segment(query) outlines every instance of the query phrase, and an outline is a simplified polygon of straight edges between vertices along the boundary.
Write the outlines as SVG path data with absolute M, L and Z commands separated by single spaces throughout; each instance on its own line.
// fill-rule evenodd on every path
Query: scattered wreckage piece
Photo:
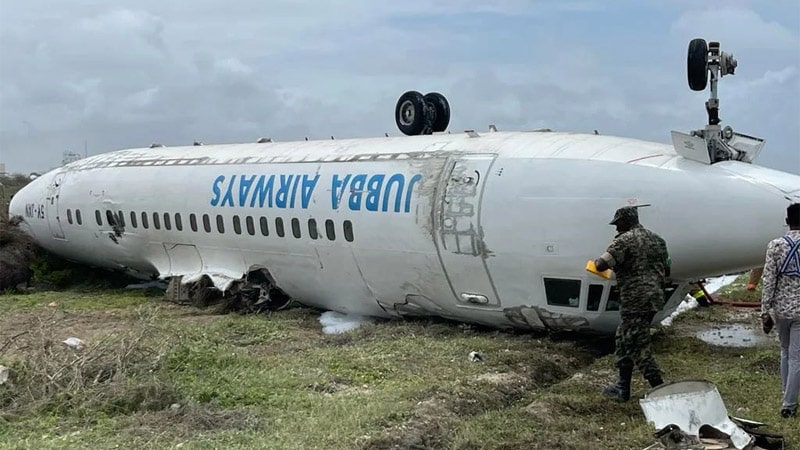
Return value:
M 754 450 L 759 449 L 771 450 L 784 448 L 784 440 L 781 435 L 759 430 L 763 423 L 746 420 L 729 416 L 721 396 L 715 385 L 707 380 L 686 380 L 661 385 L 655 388 L 639 401 L 648 422 L 654 425 L 657 444 L 647 448 L 680 449 L 723 449 L 730 448 Z
M 200 273 L 189 276 L 177 275 L 169 278 L 169 283 L 165 292 L 165 299 L 180 304 L 190 304 L 197 307 L 204 307 L 217 303 L 222 303 L 225 312 L 234 311 L 245 313 L 258 313 L 268 311 L 276 311 L 288 308 L 291 304 L 292 298 L 277 286 L 272 275 L 264 268 L 255 268 L 239 279 L 235 279 L 221 274 Z

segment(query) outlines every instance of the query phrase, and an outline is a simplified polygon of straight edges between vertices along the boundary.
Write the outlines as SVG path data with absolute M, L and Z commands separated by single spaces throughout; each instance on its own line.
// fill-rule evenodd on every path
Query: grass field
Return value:
M 615 380 L 611 342 L 574 336 L 552 336 L 501 332 L 441 321 L 376 322 L 339 335 L 323 335 L 318 319 L 321 312 L 301 307 L 261 316 L 224 315 L 164 302 L 159 292 L 112 290 L 70 291 L 0 295 L 0 364 L 14 368 L 15 378 L 0 387 L 0 448 L 168 448 L 383 449 L 398 448 L 465 449 L 643 449 L 655 441 L 636 399 L 624 404 L 610 402 L 599 394 L 601 386 Z M 790 443 L 800 442 L 800 420 L 779 418 L 778 348 L 775 340 L 756 348 L 713 347 L 695 337 L 695 331 L 723 323 L 757 324 L 757 310 L 715 307 L 687 312 L 672 327 L 655 329 L 655 351 L 668 380 L 704 378 L 716 383 L 731 414 L 768 423 L 770 429 L 784 434 Z M 73 350 L 60 341 L 75 336 L 86 342 L 82 351 Z M 637 372 L 633 395 L 644 396 L 645 384 Z M 727 299 L 746 294 L 736 286 L 726 291 Z M 472 361 L 467 357 L 474 350 L 484 355 L 483 361 Z

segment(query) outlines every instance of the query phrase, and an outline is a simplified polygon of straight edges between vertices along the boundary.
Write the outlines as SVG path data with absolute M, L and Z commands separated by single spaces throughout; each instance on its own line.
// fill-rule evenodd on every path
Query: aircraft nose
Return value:
M 24 217 L 25 207 L 25 202 L 22 198 L 26 195 L 25 192 L 27 186 L 21 189 L 16 193 L 15 193 L 11 199 L 8 210 L 9 217 L 20 216 Z
M 39 189 L 41 177 L 32 181 L 15 193 L 11 199 L 8 209 L 9 218 L 17 216 L 23 219 L 19 225 L 21 229 L 32 236 L 34 235 L 33 221 L 36 219 L 37 213 L 41 207 L 36 205 L 39 203 L 37 193 Z

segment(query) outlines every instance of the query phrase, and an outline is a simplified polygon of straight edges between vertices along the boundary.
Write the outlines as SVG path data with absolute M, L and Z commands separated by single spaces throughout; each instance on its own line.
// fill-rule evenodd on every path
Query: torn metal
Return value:
M 754 450 L 759 449 L 783 449 L 783 438 L 779 435 L 755 429 L 765 424 L 729 416 L 721 396 L 715 385 L 707 380 L 687 380 L 664 384 L 652 390 L 639 402 L 647 419 L 656 429 L 655 436 L 658 446 L 649 448 L 681 449 L 710 448 L 725 449 L 730 448 Z

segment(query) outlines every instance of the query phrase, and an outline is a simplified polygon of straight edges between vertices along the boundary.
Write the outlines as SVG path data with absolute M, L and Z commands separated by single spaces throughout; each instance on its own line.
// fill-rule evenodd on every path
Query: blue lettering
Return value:
M 334 210 L 338 209 L 341 200 L 344 193 L 346 187 L 349 182 L 351 175 L 346 175 L 343 180 L 340 180 L 338 175 L 334 173 L 332 183 L 332 191 L 331 189 L 332 200 L 331 205 Z
M 210 202 L 211 206 L 217 206 L 219 201 L 221 192 L 219 186 L 225 179 L 225 175 L 219 175 L 214 181 L 212 185 L 212 191 L 214 195 Z
M 316 174 L 314 178 L 310 181 L 308 175 L 304 175 L 303 178 L 302 192 L 301 207 L 304 209 L 308 208 L 313 192 L 320 175 Z
M 220 206 L 224 206 L 227 204 L 230 206 L 234 206 L 233 199 L 233 188 L 236 179 L 236 175 L 233 175 L 230 180 L 226 193 L 223 198 Z
M 282 209 L 286 208 L 287 201 L 287 197 L 289 190 L 291 186 L 294 175 L 280 175 L 280 185 L 276 193 L 275 202 L 275 206 Z
M 414 184 L 422 179 L 421 175 L 417 174 L 410 180 L 406 194 L 405 209 L 406 213 L 410 212 L 411 198 Z
M 388 212 L 388 205 L 391 194 L 392 186 L 396 184 L 397 188 L 395 195 L 394 212 L 400 212 L 403 188 L 404 190 L 405 180 L 404 175 L 399 173 L 391 176 L 385 185 L 382 206 L 382 212 Z
M 369 211 L 378 211 L 379 200 L 381 189 L 385 177 L 382 173 L 371 177 L 367 184 L 367 195 L 365 199 L 365 208 Z
M 253 175 L 247 179 L 243 174 L 240 178 L 239 195 L 239 206 L 244 207 L 247 197 L 251 188 L 251 186 L 257 176 Z
M 363 188 L 366 181 L 367 174 L 361 174 L 354 176 L 350 185 L 350 189 L 349 206 L 350 210 L 356 211 L 360 210 L 361 206 L 361 201 L 363 193 Z
M 294 182 L 292 186 L 292 190 L 290 204 L 290 208 L 294 208 L 295 206 L 296 194 L 298 185 L 300 180 L 300 176 L 298 175 L 299 176 L 295 176 Z
M 258 198 L 259 208 L 263 208 L 266 198 L 268 202 L 268 207 L 272 207 L 272 194 L 275 176 L 271 175 L 268 177 L 261 175 L 255 185 L 252 198 L 251 197 L 250 207 L 254 207 Z

